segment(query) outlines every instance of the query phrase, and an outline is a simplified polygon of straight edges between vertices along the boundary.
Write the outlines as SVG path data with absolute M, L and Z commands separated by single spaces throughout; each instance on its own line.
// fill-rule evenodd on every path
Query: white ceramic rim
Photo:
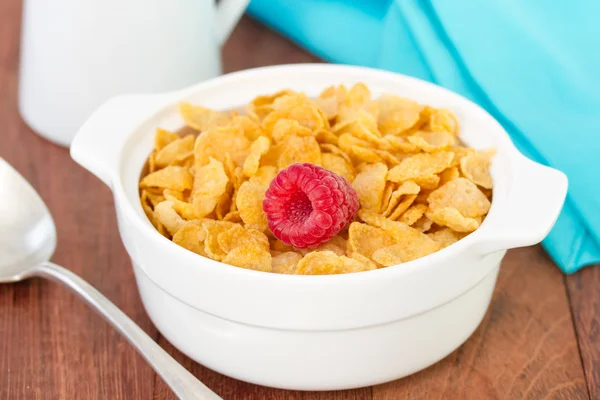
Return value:
M 496 193 L 505 193 L 508 181 L 494 181 L 494 197 L 489 213 L 479 229 L 455 243 L 433 254 L 399 265 L 364 272 L 332 275 L 293 275 L 270 273 L 236 267 L 203 257 L 201 264 L 197 262 L 200 256 L 176 244 L 159 233 L 150 223 L 144 213 L 140 203 L 132 204 L 125 192 L 120 171 L 113 176 L 112 188 L 115 194 L 124 204 L 122 208 L 131 218 L 137 229 L 147 234 L 148 239 L 158 246 L 170 246 L 170 251 L 190 263 L 198 263 L 198 268 L 218 268 L 219 272 L 277 281 L 285 280 L 297 282 L 301 284 L 324 284 L 367 279 L 383 279 L 387 276 L 408 274 L 460 252 L 468 250 L 472 245 L 478 243 L 487 230 L 488 226 L 502 207 L 506 196 L 496 196 Z M 495 138 L 504 142 L 506 148 L 520 155 L 502 126 L 481 107 L 467 99 L 447 89 L 419 79 L 398 74 L 364 67 L 359 67 L 330 64 L 298 64 L 294 65 L 281 65 L 257 68 L 224 75 L 168 95 L 168 101 L 163 103 L 138 124 L 138 128 L 143 126 L 158 113 L 171 106 L 178 104 L 191 94 L 213 86 L 218 86 L 243 78 L 263 75 L 273 71 L 284 71 L 292 73 L 301 70 L 304 74 L 308 68 L 317 74 L 321 70 L 359 70 L 367 74 L 373 74 L 396 80 L 400 77 L 412 84 L 426 86 L 446 95 L 455 97 L 457 101 L 479 113 L 486 116 L 491 124 L 505 135 Z M 138 129 L 127 138 L 118 156 L 119 168 L 123 163 L 124 152 L 140 134 Z

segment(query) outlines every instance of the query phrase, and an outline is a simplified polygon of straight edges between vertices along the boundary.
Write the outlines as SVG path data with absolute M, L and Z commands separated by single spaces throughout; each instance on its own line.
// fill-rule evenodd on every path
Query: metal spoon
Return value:
M 212 400 L 221 398 L 204 385 L 176 361 L 125 314 L 93 287 L 72 272 L 49 261 L 55 249 L 56 243 L 56 230 L 51 216 L 43 201 L 25 179 L 4 160 L 0 157 L 0 283 L 15 282 L 34 277 L 48 278 L 61 283 L 76 293 L 128 340 L 170 387 L 180 399 L 195 399 Z

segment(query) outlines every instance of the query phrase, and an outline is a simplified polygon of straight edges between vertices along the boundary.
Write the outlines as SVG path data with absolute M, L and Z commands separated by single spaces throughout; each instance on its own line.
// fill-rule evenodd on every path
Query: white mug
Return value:
M 151 93 L 175 90 L 221 74 L 220 46 L 227 38 L 244 11 L 249 0 L 221 0 L 218 6 L 211 0 L 24 0 L 19 98 L 20 113 L 28 125 L 39 134 L 56 143 L 68 146 L 80 126 L 97 107 L 113 96 L 124 93 Z

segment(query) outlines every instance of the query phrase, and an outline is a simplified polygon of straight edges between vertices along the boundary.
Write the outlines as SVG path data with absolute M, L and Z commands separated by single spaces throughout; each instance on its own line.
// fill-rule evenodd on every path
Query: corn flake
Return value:
M 232 222 L 241 223 L 242 221 L 241 217 L 240 216 L 239 211 L 235 210 L 233 211 L 231 211 L 223 217 L 223 221 L 228 221 Z M 232 206 L 236 203 L 232 201 Z
M 148 218 L 154 223 L 153 209 L 154 205 L 151 206 L 149 203 L 149 199 L 148 198 L 149 192 L 145 190 L 142 190 L 142 192 L 140 196 L 140 200 L 144 211 Z
M 250 118 L 246 116 L 236 116 L 231 119 L 230 125 L 236 129 L 241 130 L 246 138 L 252 141 L 257 140 L 260 136 L 264 136 L 264 132 L 258 123 Z
M 381 205 L 386 184 L 386 176 L 388 172 L 387 166 L 381 162 L 376 164 L 368 165 L 360 172 L 356 176 L 352 184 L 358 196 L 359 202 L 362 208 L 368 210 L 373 210 L 378 209 Z
M 329 97 L 320 97 L 315 100 L 316 104 L 320 110 L 322 110 L 328 120 L 335 119 L 338 114 L 339 104 L 337 98 L 333 96 Z
M 420 204 L 428 204 L 428 202 L 427 200 L 429 195 L 432 191 L 433 190 L 423 189 L 422 189 L 415 200 L 415 203 Z
M 347 247 L 347 240 L 343 238 L 340 234 L 339 234 L 330 239 L 329 243 L 333 244 L 337 246 L 342 249 L 346 249 Z
M 344 133 L 339 136 L 338 143 L 338 147 L 344 152 L 348 154 L 352 154 L 353 147 L 367 148 L 372 147 L 367 141 L 357 138 L 349 133 Z
M 192 188 L 194 179 L 190 172 L 186 168 L 178 166 L 169 166 L 151 173 L 147 175 L 141 180 L 140 185 L 141 188 L 152 188 L 169 189 L 177 191 L 181 191 Z
M 279 239 L 275 239 L 270 242 L 271 246 L 271 249 L 274 251 L 283 252 L 287 252 L 294 251 L 293 247 L 286 244 L 280 240 Z
M 296 252 L 292 251 L 288 251 L 272 256 L 272 272 L 276 273 L 287 274 L 294 274 L 298 263 L 302 259 L 302 255 Z
M 393 220 L 397 220 L 414 202 L 417 196 L 418 195 L 406 195 L 398 204 L 393 212 L 390 214 L 388 218 Z
M 216 205 L 215 210 L 216 218 L 221 220 L 230 212 L 232 204 L 232 197 L 230 193 L 226 191 L 219 198 Z
M 252 183 L 255 183 L 262 186 L 268 186 L 278 173 L 278 170 L 275 166 L 266 165 L 258 168 L 257 172 L 248 180 Z
M 344 178 L 349 182 L 353 182 L 355 175 L 354 170 L 351 164 L 341 157 L 332 153 L 322 153 L 322 163 L 324 168 L 329 170 Z
M 439 186 L 443 185 L 448 182 L 457 178 L 461 176 L 460 175 L 458 168 L 455 166 L 448 168 L 443 171 L 439 174 L 440 179 Z
M 204 249 L 204 241 L 206 237 L 206 231 L 202 227 L 202 226 L 192 222 L 188 222 L 179 229 L 173 236 L 173 242 L 195 253 L 206 257 L 207 255 Z
M 147 200 L 149 201 L 152 206 L 152 208 L 156 207 L 156 205 L 163 201 L 167 199 L 164 194 L 159 194 L 155 193 L 150 190 L 146 189 L 144 189 L 143 191 L 144 193 L 145 191 Z M 162 191 L 163 193 L 169 189 L 164 189 L 166 190 Z
M 346 254 L 345 247 L 341 247 L 335 244 L 327 242 L 313 249 L 298 249 L 297 251 L 304 256 L 310 252 L 319 251 L 329 251 L 334 253 L 339 256 L 342 256 Z
M 271 133 L 272 137 L 275 142 L 284 142 L 289 136 L 294 135 L 301 137 L 306 136 L 312 136 L 313 132 L 308 128 L 301 125 L 298 121 L 290 119 L 279 119 L 275 124 Z
M 425 215 L 423 215 L 420 219 L 415 222 L 411 227 L 420 231 L 421 232 L 425 232 L 429 231 L 432 227 L 434 222 Z
M 294 120 L 298 121 L 299 123 L 312 131 L 322 128 L 328 127 L 328 121 L 320 112 L 315 104 L 303 94 L 289 94 L 276 98 L 273 103 L 273 107 L 274 111 L 268 114 L 262 122 L 262 127 L 269 136 L 272 132 L 275 124 L 282 118 Z
M 392 192 L 393 192 L 396 186 L 395 183 L 387 181 L 383 194 L 382 199 L 381 205 L 379 208 L 379 212 L 382 213 L 386 210 L 388 206 L 391 199 Z
M 248 246 L 257 246 L 262 248 L 266 251 L 268 251 L 270 246 L 267 236 L 262 232 L 252 229 L 247 229 L 239 225 L 238 225 L 218 234 L 217 241 L 221 249 L 226 253 L 228 253 L 237 247 Z
M 165 198 L 173 203 L 173 209 L 186 220 L 193 220 L 198 218 L 193 204 L 183 201 L 182 197 L 175 195 L 180 192 L 169 191 L 165 189 L 164 194 Z
M 211 157 L 208 164 L 197 169 L 195 175 L 192 193 L 194 209 L 197 217 L 201 218 L 211 213 L 215 208 L 221 197 L 226 191 L 229 179 L 225 171 L 223 163 Z
M 361 254 L 356 252 L 349 254 L 349 257 L 358 261 L 362 263 L 366 266 L 367 270 L 374 270 L 380 267 L 382 265 L 376 263 L 369 258 L 368 258 Z
M 427 210 L 427 206 L 423 204 L 415 204 L 410 207 L 403 213 L 399 219 L 399 221 L 404 223 L 410 226 L 414 224 L 421 219 Z
M 491 158 L 494 154 L 494 151 L 478 151 L 466 155 L 460 159 L 460 169 L 464 177 L 482 188 L 491 189 L 493 186 L 493 182 L 489 170 L 491 163 Z
M 395 156 L 387 150 L 383 150 L 375 149 L 374 152 L 379 158 L 391 166 L 395 166 L 399 164 L 400 160 Z
M 421 150 L 427 152 L 431 152 L 448 149 L 456 144 L 456 137 L 452 134 L 448 132 L 435 132 L 419 131 L 407 137 L 408 142 L 414 145 Z
M 194 135 L 188 135 L 183 138 L 174 140 L 167 144 L 159 150 L 157 152 L 154 158 L 154 163 L 157 168 L 162 168 L 186 158 L 192 156 L 195 139 Z
M 412 198 L 411 204 L 417 196 L 412 196 L 418 194 L 421 188 L 413 181 L 405 181 L 395 190 L 391 194 L 391 196 L 386 208 L 382 213 L 384 216 L 388 216 L 392 214 L 397 208 L 401 202 L 401 200 L 407 200 L 408 198 Z M 406 210 L 410 204 L 408 204 L 400 213 L 400 214 Z
M 426 235 L 439 244 L 440 248 L 444 248 L 456 242 L 465 236 L 464 233 L 460 233 L 448 228 L 443 228 L 433 233 L 429 233 Z
M 398 242 L 404 242 L 408 240 L 416 241 L 423 240 L 421 232 L 413 228 L 402 222 L 392 220 L 381 215 L 370 211 L 359 210 L 358 214 L 360 219 L 361 219 L 366 223 L 380 228 L 392 234 Z
M 446 109 L 436 109 L 431 112 L 429 117 L 428 126 L 429 130 L 433 132 L 447 132 L 457 135 L 459 128 L 459 124 L 457 119 L 455 115 L 450 111 Z
M 414 182 L 423 189 L 431 190 L 437 188 L 440 182 L 440 177 L 437 175 L 433 174 L 431 175 L 415 177 Z
M 280 97 L 287 95 L 294 94 L 294 91 L 289 89 L 285 89 L 270 95 L 262 95 L 255 98 L 251 101 L 250 105 L 255 107 L 272 106 L 275 100 Z
M 320 144 L 320 146 L 323 153 L 331 153 L 338 156 L 342 157 L 347 163 L 351 165 L 352 161 L 350 157 L 347 153 L 342 150 L 336 145 L 331 144 L 327 143 Z
M 226 221 L 221 221 L 210 219 L 202 219 L 202 226 L 206 233 L 205 244 L 205 253 L 211 258 L 221 262 L 227 253 L 221 248 L 218 239 L 220 234 L 239 225 L 235 223 Z
M 327 98 L 332 97 L 336 98 L 338 104 L 344 103 L 347 97 L 348 91 L 345 85 L 340 85 L 336 86 L 332 85 L 323 90 L 319 96 L 319 98 Z
M 378 249 L 392 245 L 396 242 L 393 236 L 388 232 L 380 228 L 358 222 L 351 223 L 349 228 L 348 249 L 348 253 L 358 253 L 368 258 Z
M 331 144 L 337 146 L 339 141 L 337 135 L 333 133 L 328 130 L 322 129 L 318 129 L 314 134 L 315 139 L 316 139 L 319 144 Z
M 485 215 L 489 211 L 490 203 L 486 196 L 482 193 L 476 185 L 470 181 L 464 178 L 458 178 L 448 182 L 431 193 L 428 198 L 429 205 L 432 210 L 443 208 L 453 208 L 458 211 L 465 217 L 473 218 Z
M 408 131 L 419 122 L 421 113 L 423 106 L 411 100 L 391 95 L 383 95 L 378 99 L 379 109 L 378 127 L 382 134 L 387 135 L 399 135 Z
M 352 149 L 352 154 L 358 162 L 364 162 L 373 164 L 374 163 L 383 163 L 384 160 L 372 149 L 366 148 L 367 147 L 354 146 Z
M 179 229 L 185 225 L 186 221 L 173 209 L 174 203 L 170 201 L 164 201 L 156 205 L 154 209 L 154 218 L 164 226 L 171 235 L 174 235 Z
M 267 153 L 270 147 L 270 141 L 266 136 L 261 136 L 253 142 L 250 148 L 250 152 L 244 162 L 243 167 L 243 172 L 246 177 L 252 177 L 257 171 L 259 167 L 261 155 L 262 156 Z
M 476 219 L 463 216 L 456 208 L 450 207 L 442 207 L 440 208 L 430 209 L 426 215 L 435 223 L 442 226 L 446 226 L 458 232 L 471 232 L 475 230 L 480 226 L 480 222 Z
M 194 148 L 195 166 L 196 170 L 208 163 L 210 156 L 222 162 L 226 161 L 225 156 L 228 152 L 236 165 L 241 166 L 247 156 L 251 143 L 239 127 L 225 126 L 212 129 L 201 134 L 197 137 Z
M 267 230 L 267 219 L 262 207 L 262 203 L 264 199 L 266 190 L 267 187 L 256 183 L 248 182 L 244 182 L 239 189 L 237 194 L 236 201 L 237 208 L 239 211 L 241 219 L 245 223 L 247 227 L 264 232 Z
M 224 257 L 222 261 L 224 263 L 242 268 L 265 272 L 272 272 L 272 258 L 269 252 L 260 247 L 250 245 L 252 246 L 243 246 L 235 248 Z
M 179 105 L 186 126 L 177 133 L 158 128 L 155 132 L 154 145 L 139 183 L 141 204 L 144 212 L 158 232 L 175 243 L 199 255 L 242 268 L 285 274 L 337 274 L 372 270 L 410 261 L 451 245 L 479 227 L 489 210 L 493 183 L 489 173 L 493 152 L 464 147 L 458 139 L 459 123 L 451 111 L 422 105 L 414 101 L 393 95 L 383 95 L 374 100 L 367 85 L 359 83 L 348 89 L 343 85 L 327 87 L 317 99 L 289 90 L 255 98 L 246 108 L 246 116 L 234 110 L 222 112 L 187 103 Z M 320 165 L 350 182 L 359 197 L 358 220 L 347 225 L 334 237 L 315 248 L 296 249 L 283 243 L 270 231 L 262 205 L 266 190 L 280 170 L 292 164 L 305 162 Z
M 229 123 L 230 117 L 225 113 L 214 111 L 201 106 L 195 106 L 189 103 L 182 103 L 180 106 L 180 112 L 187 125 L 201 132 L 217 127 L 226 125 Z
M 157 128 L 154 139 L 155 151 L 159 151 L 167 145 L 172 142 L 180 138 L 180 137 L 177 133 L 166 130 L 167 129 Z
M 307 275 L 339 274 L 365 271 L 373 268 L 368 265 L 363 263 L 355 259 L 349 258 L 345 256 L 339 256 L 330 251 L 315 251 L 307 254 L 298 262 L 296 269 L 296 274 Z
M 348 107 L 355 108 L 359 108 L 363 106 L 370 101 L 371 95 L 370 91 L 366 85 L 362 83 L 357 83 L 349 90 L 346 96 L 345 103 Z
M 374 146 L 386 148 L 390 146 L 381 136 L 374 120 L 370 120 L 370 116 L 363 112 L 358 117 L 359 119 L 349 124 L 339 132 L 350 134 L 356 138 L 368 142 L 370 146 Z
M 401 182 L 406 180 L 429 176 L 439 173 L 450 166 L 454 158 L 454 152 L 441 151 L 429 154 L 431 153 L 420 153 L 405 159 L 400 162 L 400 164 L 390 170 L 388 174 L 388 179 L 395 182 Z
M 412 239 L 380 249 L 374 252 L 373 257 L 374 261 L 385 266 L 390 266 L 399 264 L 417 259 L 426 256 L 439 250 L 440 246 L 428 236 L 423 234 L 417 239 Z
M 280 170 L 294 163 L 312 163 L 319 166 L 322 164 L 321 151 L 318 143 L 315 138 L 311 136 L 307 137 L 300 137 L 292 134 L 284 143 L 283 149 L 279 157 L 277 164 Z
M 414 144 L 408 141 L 406 137 L 390 135 L 384 135 L 384 139 L 389 145 L 393 149 L 405 153 L 413 153 L 418 151 L 418 147 Z

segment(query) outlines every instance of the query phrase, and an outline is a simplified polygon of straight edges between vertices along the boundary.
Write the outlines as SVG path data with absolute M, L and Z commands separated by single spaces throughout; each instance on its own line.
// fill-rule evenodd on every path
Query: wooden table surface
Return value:
M 201 380 L 225 399 L 600 399 L 600 267 L 589 267 L 572 276 L 563 276 L 540 246 L 509 251 L 503 263 L 491 306 L 480 327 L 464 345 L 436 365 L 407 378 L 378 386 L 342 392 L 293 392 L 256 386 L 225 377 L 198 365 L 176 350 L 160 335 L 145 313 L 138 294 L 129 260 L 118 235 L 112 198 L 108 189 L 98 180 L 71 160 L 67 150 L 52 144 L 37 136 L 21 121 L 17 108 L 18 64 L 21 4 L 20 0 L 0 0 L 0 155 L 20 171 L 40 193 L 55 218 L 58 231 L 58 247 L 53 260 L 79 274 L 102 292 Z M 129 344 L 71 293 L 56 284 L 40 280 L 0 286 L 0 399 L 171 399 L 175 396 Z M 225 71 L 231 71 L 272 64 L 319 61 L 293 44 L 246 17 L 241 22 L 224 49 Z

